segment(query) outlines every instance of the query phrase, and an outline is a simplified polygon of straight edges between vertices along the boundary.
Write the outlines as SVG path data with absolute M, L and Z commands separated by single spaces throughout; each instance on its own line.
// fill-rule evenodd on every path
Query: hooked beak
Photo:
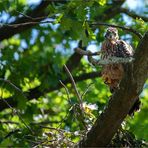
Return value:
M 107 39 L 111 40 L 115 37 L 111 34 L 106 33 L 105 36 L 106 40 Z

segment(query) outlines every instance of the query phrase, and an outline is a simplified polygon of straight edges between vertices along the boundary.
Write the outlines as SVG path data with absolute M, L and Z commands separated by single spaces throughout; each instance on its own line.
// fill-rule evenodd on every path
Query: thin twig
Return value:
M 72 75 L 66 65 L 64 65 L 64 67 L 71 80 L 72 84 L 73 87 L 78 100 L 80 104 L 80 108 L 83 109 L 83 104 L 81 96 L 78 91 L 76 85 L 75 81 L 74 80 Z
M 33 122 L 29 124 L 34 125 L 38 125 L 41 124 L 39 125 L 52 124 L 56 124 L 60 122 L 61 121 L 44 121 L 42 122 Z
M 15 113 L 19 118 L 26 128 L 32 133 L 33 133 L 32 129 L 27 125 L 21 116 L 19 112 L 10 105 L 5 99 L 1 98 L 7 105 L 11 110 L 12 108 L 13 113 Z
M 30 25 L 41 24 L 46 24 L 55 22 L 53 21 L 40 21 L 42 22 L 38 21 L 31 21 L 29 22 L 22 23 L 14 24 L 8 24 L 0 23 L 0 26 L 5 26 L 16 28 L 22 26 Z M 2 27 L 0 27 L 0 28 L 1 28 Z
M 66 131 L 58 128 L 51 127 L 40 125 L 39 126 L 39 127 L 48 129 L 52 130 L 57 131 L 60 133 L 62 133 Z
M 4 103 L 5 101 L 5 103 L 13 112 L 14 113 L 17 115 L 26 128 L 32 133 L 33 133 L 32 129 L 27 125 L 21 116 L 20 113 L 9 104 L 6 99 L 3 99 L 3 90 L 2 93 L 0 97 L 0 98 Z M 0 80 L 4 81 L 3 82 L 3 84 L 2 85 L 6 84 L 4 82 L 6 82 L 10 84 L 12 86 L 17 90 L 20 91 L 20 89 L 14 85 L 14 84 L 7 80 L 5 80 L 0 78 Z
M 86 129 L 87 129 L 87 125 L 84 120 L 85 118 L 84 114 L 85 116 L 85 112 L 83 106 L 83 102 L 81 96 L 78 91 L 76 85 L 76 84 L 72 75 L 66 65 L 64 65 L 64 67 L 71 80 L 72 84 L 73 87 L 76 95 L 79 103 L 79 107 L 80 111 L 79 113 L 80 113 L 79 117 L 81 118 L 81 121 L 85 128 Z
M 123 29 L 121 30 L 125 30 L 133 33 L 139 37 L 141 39 L 142 39 L 142 35 L 134 29 L 130 27 L 126 26 L 123 27 L 123 26 L 111 24 L 99 22 L 93 22 L 91 23 L 90 21 L 90 25 L 93 26 L 102 25 L 103 26 L 107 26 Z
M 100 51 L 92 53 L 91 51 L 87 50 L 88 51 L 83 50 L 80 48 L 75 48 L 75 50 L 74 48 L 75 52 L 79 53 L 81 55 L 94 56 L 100 55 L 102 52 Z
M 61 84 L 65 89 L 67 96 L 68 100 L 70 103 L 71 105 L 72 103 L 70 98 L 70 94 L 67 87 L 65 85 L 60 79 L 59 81 Z M 61 127 L 63 122 L 66 121 L 67 117 L 68 119 L 69 113 L 69 111 L 65 116 L 57 127 L 58 128 L 60 128 Z
M 61 128 L 63 122 L 66 121 L 67 117 L 68 119 L 69 113 L 68 111 L 63 119 L 62 119 L 57 127 L 57 128 Z
M 123 27 L 123 26 L 111 24 L 99 22 L 93 22 L 89 21 L 87 22 L 91 25 L 89 26 L 98 26 L 96 25 L 109 26 L 119 28 L 123 30 L 125 30 L 133 33 L 139 37 L 141 40 L 142 36 L 142 35 L 134 29 L 130 27 L 126 26 Z M 23 23 L 14 24 L 0 23 L 0 27 L 1 25 L 0 29 L 1 27 L 6 26 L 16 28 L 22 26 L 31 25 L 40 24 L 44 24 L 55 23 L 55 20 L 52 20 L 48 21 L 50 20 L 44 21 L 38 21 L 36 17 L 36 20 L 31 21 L 29 22 L 30 21 Z M 78 21 L 82 23 L 84 22 L 80 21 Z
M 19 88 L 15 85 L 9 80 L 0 78 L 0 81 L 2 81 L 9 84 L 11 86 L 16 90 L 21 93 L 24 98 L 25 96 L 21 89 Z
M 45 16 L 33 18 L 34 17 L 28 16 L 28 15 L 16 10 L 15 9 L 16 12 L 27 18 L 31 20 L 35 20 L 38 21 L 36 20 L 46 19 L 48 17 Z
M 14 124 L 18 125 L 19 123 L 18 122 L 8 121 L 0 121 L 0 124 Z
M 7 134 L 4 138 L 5 139 L 16 133 L 20 131 L 19 129 L 16 129 L 12 131 Z
M 135 19 L 138 18 L 140 18 L 146 22 L 148 22 L 148 16 L 147 18 L 145 14 L 145 16 L 143 15 L 139 15 L 137 14 L 133 11 L 131 11 L 125 8 L 120 8 L 121 13 L 124 13 L 129 16 Z
M 58 140 L 56 139 L 52 139 L 54 140 L 47 140 L 41 141 L 37 143 L 34 144 L 37 144 L 32 147 L 34 148 L 38 148 L 40 146 L 45 147 L 43 146 L 48 147 L 54 147 L 51 145 L 49 145 L 48 141 L 49 142 L 53 142 Z M 47 143 L 48 143 L 48 144 L 44 144 Z
M 90 83 L 87 87 L 86 89 L 81 96 L 82 99 L 88 91 L 89 89 L 93 84 L 94 83 Z
M 64 88 L 66 92 L 68 100 L 71 102 L 70 97 L 70 95 L 68 89 L 64 83 L 60 80 L 59 81 Z

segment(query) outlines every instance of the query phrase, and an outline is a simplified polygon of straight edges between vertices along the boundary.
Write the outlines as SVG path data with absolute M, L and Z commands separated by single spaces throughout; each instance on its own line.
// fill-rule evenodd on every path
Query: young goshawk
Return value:
M 106 32 L 105 36 L 105 40 L 102 44 L 101 53 L 102 53 L 101 58 L 103 59 L 107 59 L 111 57 L 123 57 L 121 58 L 132 57 L 134 54 L 134 52 L 132 47 L 124 41 L 119 39 L 118 31 L 116 28 L 110 27 L 109 27 Z M 103 67 L 102 73 L 102 77 L 104 81 L 104 83 L 108 85 L 110 87 L 110 91 L 113 93 L 118 87 L 120 82 L 123 77 L 124 73 L 124 68 L 122 63 L 118 63 L 114 64 L 108 64 L 104 66 Z M 133 115 L 135 111 L 139 110 L 140 105 L 140 101 L 138 96 L 137 99 L 137 100 L 131 109 L 130 108 L 129 115 Z

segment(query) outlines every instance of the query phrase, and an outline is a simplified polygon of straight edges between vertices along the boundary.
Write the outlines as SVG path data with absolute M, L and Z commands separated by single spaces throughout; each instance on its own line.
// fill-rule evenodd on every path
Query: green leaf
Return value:
M 61 26 L 63 30 L 70 30 L 73 24 L 73 21 L 71 19 L 67 18 L 63 18 L 61 21 Z
M 100 4 L 102 6 L 104 6 L 106 4 L 107 0 L 96 0 L 96 2 Z
M 60 23 L 62 18 L 64 15 L 62 12 L 61 14 L 59 14 L 56 18 L 54 22 L 54 24 L 56 24 Z
M 96 36 L 92 30 L 89 26 L 89 24 L 85 21 L 83 24 L 83 26 L 86 30 L 88 33 L 88 38 L 94 40 L 96 40 Z M 86 35 L 87 37 L 87 34 Z

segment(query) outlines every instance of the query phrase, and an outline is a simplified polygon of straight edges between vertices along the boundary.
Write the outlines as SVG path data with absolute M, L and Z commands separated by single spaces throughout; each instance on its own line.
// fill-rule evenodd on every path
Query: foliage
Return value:
M 77 66 L 70 71 L 74 77 L 78 77 L 86 73 L 90 73 L 94 71 L 98 71 L 98 77 L 87 79 L 84 81 L 76 82 L 78 90 L 82 97 L 83 107 L 83 112 L 81 112 L 80 103 L 77 98 L 71 84 L 66 82 L 64 87 L 59 81 L 65 82 L 68 77 L 67 73 L 63 70 L 63 65 L 69 60 L 71 55 L 73 55 L 73 48 L 77 47 L 80 40 L 82 41 L 82 47 L 87 46 L 94 45 L 99 49 L 103 38 L 105 26 L 92 26 L 90 22 L 103 22 L 125 26 L 128 20 L 124 19 L 124 15 L 117 12 L 116 15 L 110 17 L 106 12 L 114 3 L 114 1 L 108 0 L 96 0 L 86 1 L 80 0 L 74 1 L 51 2 L 45 10 L 49 12 L 47 18 L 42 21 L 50 21 L 51 23 L 38 23 L 30 28 L 26 29 L 18 34 L 1 41 L 0 48 L 0 96 L 1 100 L 6 107 L 0 111 L 0 146 L 3 147 L 13 146 L 17 147 L 44 146 L 61 146 L 63 147 L 72 146 L 85 136 L 88 131 L 92 126 L 99 115 L 103 110 L 111 95 L 107 87 L 99 76 L 99 72 L 101 71 L 101 67 L 94 67 L 87 62 L 86 58 L 82 58 L 80 62 L 76 59 L 69 67 L 73 67 L 77 62 L 79 66 Z M 148 93 L 148 83 L 146 83 L 142 94 L 141 95 L 142 104 L 141 111 L 135 114 L 134 118 L 128 117 L 125 119 L 126 124 L 124 127 L 126 131 L 132 135 L 132 146 L 140 147 L 142 140 L 148 141 L 147 126 Z M 38 4 L 37 2 L 31 6 L 26 0 L 6 0 L 0 4 L 0 14 L 2 19 L 1 24 L 2 27 L 9 23 L 26 16 L 25 14 L 31 12 Z M 130 43 L 135 48 L 139 40 L 136 35 L 124 31 L 120 29 L 119 31 L 121 38 Z M 147 30 L 147 24 L 141 19 L 132 19 L 130 27 L 137 30 L 142 34 Z M 120 135 L 117 134 L 111 144 L 115 146 L 122 146 L 124 137 L 121 133 L 121 140 L 116 140 Z M 7 98 L 15 100 L 15 103 L 10 104 L 6 101 Z M 68 91 L 64 91 L 66 87 Z M 138 140 L 139 145 L 136 144 Z

